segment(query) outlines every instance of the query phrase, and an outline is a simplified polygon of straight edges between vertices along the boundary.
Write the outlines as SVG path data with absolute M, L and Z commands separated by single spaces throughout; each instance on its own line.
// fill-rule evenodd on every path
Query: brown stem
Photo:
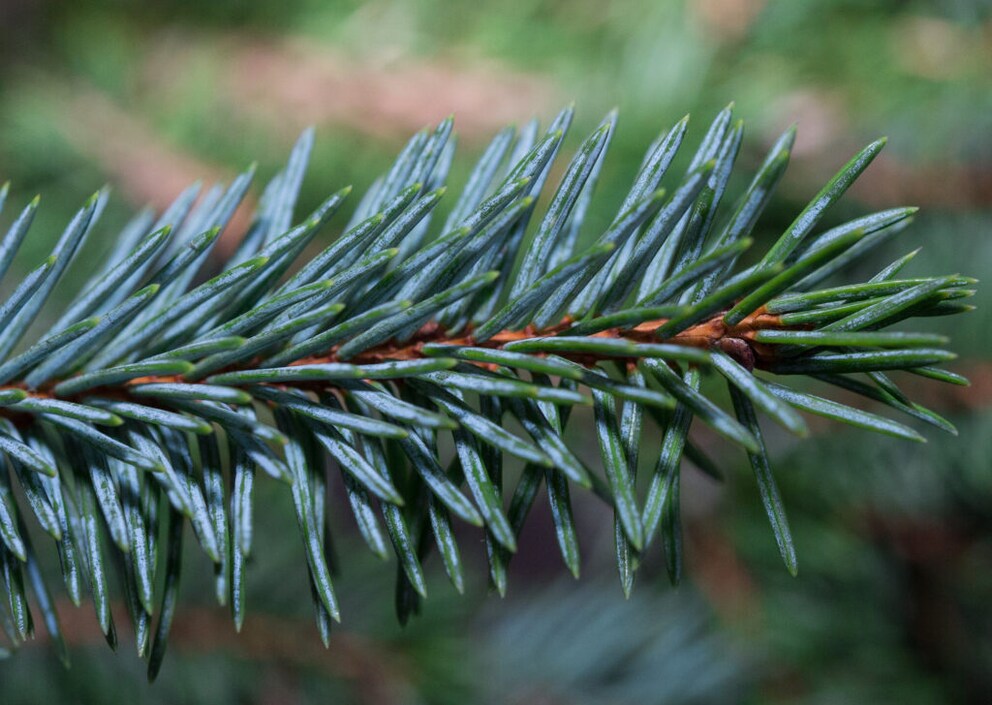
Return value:
M 654 332 L 668 319 L 660 319 L 644 322 L 632 328 L 612 328 L 595 333 L 589 337 L 622 339 L 637 343 L 665 343 L 706 349 L 719 348 L 734 358 L 748 369 L 761 368 L 774 357 L 774 347 L 754 342 L 754 333 L 760 330 L 784 328 L 780 318 L 762 308 L 735 325 L 727 325 L 723 319 L 725 312 L 721 312 L 666 339 L 659 339 Z M 485 341 L 474 341 L 471 328 L 454 336 L 436 322 L 430 321 L 405 342 L 388 341 L 360 353 L 347 361 L 358 365 L 400 360 L 422 359 L 425 344 L 444 344 L 502 349 L 508 343 L 528 338 L 566 334 L 573 321 L 567 317 L 557 324 L 540 330 L 531 325 L 517 331 L 506 330 Z M 185 382 L 181 375 L 137 377 L 119 385 L 96 388 L 58 398 L 70 401 L 92 396 L 124 400 L 130 398 L 129 388 L 139 384 Z M 338 355 L 339 346 L 334 346 L 325 354 L 302 358 L 290 364 L 297 365 L 343 362 Z M 23 383 L 10 384 L 0 388 L 24 388 L 32 397 L 55 398 L 54 388 L 60 380 L 55 380 L 36 390 L 27 390 Z M 584 353 L 562 352 L 561 356 L 590 367 L 605 357 Z M 229 372 L 255 368 L 263 361 L 258 358 L 217 371 Z M 28 415 L 13 411 L 9 408 L 0 408 L 0 414 L 14 421 L 30 419 Z M 149 404 L 150 400 L 142 399 L 140 403 Z M 472 363 L 485 367 L 486 363 Z

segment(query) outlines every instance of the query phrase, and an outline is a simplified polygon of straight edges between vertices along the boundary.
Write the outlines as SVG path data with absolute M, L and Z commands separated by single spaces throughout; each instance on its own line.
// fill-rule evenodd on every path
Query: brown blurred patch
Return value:
M 138 116 L 126 110 L 100 91 L 80 84 L 60 86 L 57 96 L 64 106 L 58 113 L 61 117 L 57 127 L 73 148 L 96 163 L 108 177 L 115 189 L 136 206 L 148 204 L 160 212 L 184 189 L 194 182 L 229 182 L 234 174 L 225 169 L 200 160 L 169 144 Z M 227 258 L 246 230 L 255 207 L 254 199 L 249 195 L 238 209 L 215 248 L 215 256 Z
M 770 113 L 777 116 L 765 139 L 769 145 L 787 125 L 797 123 L 798 130 L 789 173 L 782 183 L 783 190 L 799 198 L 809 198 L 822 186 L 827 176 L 834 173 L 865 144 L 853 140 L 849 117 L 851 107 L 842 92 L 819 88 L 809 88 L 786 93 L 777 101 Z M 897 205 L 911 205 L 952 209 L 985 208 L 992 202 L 992 164 L 961 161 L 932 161 L 908 162 L 886 151 L 880 154 L 850 189 L 850 196 L 873 208 L 890 208 Z
M 312 623 L 289 618 L 258 614 L 248 616 L 240 633 L 236 632 L 226 611 L 221 608 L 209 608 L 185 604 L 175 614 L 169 636 L 169 650 L 186 655 L 222 652 L 259 665 L 267 670 L 314 668 L 327 675 L 350 682 L 358 702 L 380 704 L 407 702 L 412 677 L 399 652 L 390 649 L 387 644 L 375 642 L 353 633 L 338 629 L 331 635 L 328 648 L 324 648 Z M 91 611 L 75 607 L 69 600 L 57 600 L 56 607 L 65 642 L 70 648 L 103 644 L 104 637 Z M 133 646 L 134 638 L 130 617 L 123 602 L 113 602 L 111 608 L 121 641 Z M 51 640 L 46 630 L 38 630 L 35 639 L 25 642 L 21 648 L 51 648 Z M 170 668 L 168 655 L 163 668 Z
M 769 134 L 769 139 L 777 139 L 777 134 L 787 126 L 793 124 L 797 125 L 796 139 L 792 151 L 793 159 L 805 159 L 811 157 L 823 158 L 829 156 L 836 144 L 849 130 L 844 96 L 841 92 L 814 88 L 791 91 L 776 99 L 769 113 L 775 116 L 776 129 L 773 136 Z
M 378 136 L 405 136 L 455 112 L 459 136 L 478 142 L 510 122 L 519 122 L 558 103 L 549 81 L 490 63 L 459 64 L 399 58 L 377 63 L 360 63 L 322 47 L 299 40 L 279 42 L 237 35 L 210 36 L 205 38 L 165 33 L 152 41 L 146 64 L 140 68 L 141 95 L 148 96 L 137 110 L 123 105 L 93 87 L 77 83 L 60 85 L 55 93 L 61 104 L 58 127 L 73 148 L 96 163 L 130 203 L 164 209 L 181 190 L 196 180 L 228 182 L 234 175 L 230 170 L 203 161 L 164 140 L 140 115 L 160 101 L 188 100 L 188 76 L 201 74 L 203 65 L 209 65 L 218 103 L 236 118 L 260 123 L 287 147 L 303 127 L 313 124 L 339 126 Z M 248 225 L 256 203 L 249 196 L 236 213 L 217 246 L 215 257 L 228 257 Z
M 976 26 L 970 27 L 938 17 L 929 17 L 921 15 L 910 15 L 898 19 L 889 30 L 889 50 L 896 64 L 908 74 L 935 81 L 949 80 L 973 70 L 987 70 L 992 46 L 983 35 L 983 28 Z
M 160 138 L 155 131 L 138 116 L 116 103 L 107 94 L 80 84 L 60 86 L 57 95 L 64 104 L 61 113 L 64 117 L 57 127 L 75 149 L 98 164 L 112 180 L 114 187 L 135 203 L 146 203 L 158 209 L 166 207 L 179 192 L 197 180 L 208 182 L 229 180 L 233 174 L 224 169 L 191 156 Z
M 301 39 L 273 40 L 266 38 L 231 35 L 209 38 L 209 60 L 221 99 L 231 110 L 261 121 L 275 133 L 293 137 L 306 125 L 335 125 L 377 136 L 406 135 L 455 113 L 459 135 L 477 141 L 510 123 L 522 121 L 551 109 L 560 102 L 550 81 L 540 76 L 514 71 L 507 66 L 476 60 L 443 61 L 422 59 L 404 55 L 358 60 L 318 44 Z M 169 35 L 153 45 L 143 71 L 145 82 L 169 92 L 181 89 L 182 82 L 197 69 L 205 48 L 189 37 Z
M 685 555 L 688 566 L 687 572 L 706 597 L 709 603 L 727 623 L 738 624 L 762 619 L 761 591 L 744 560 L 739 554 L 725 527 L 718 525 L 710 519 L 692 521 L 684 534 L 688 545 Z
M 851 195 L 871 207 L 886 208 L 896 204 L 908 204 L 952 209 L 987 208 L 992 202 L 992 164 L 973 164 L 946 162 L 911 164 L 892 156 L 881 154 L 851 189 Z
M 954 367 L 953 371 L 965 376 L 970 382 L 969 387 L 951 384 L 944 384 L 918 376 L 904 376 L 905 383 L 901 385 L 905 390 L 909 397 L 944 414 L 956 414 L 983 411 L 992 405 L 992 363 L 981 361 L 968 361 Z
M 739 40 L 745 36 L 767 4 L 767 0 L 694 0 L 687 5 L 693 15 L 703 26 L 708 36 L 724 40 Z

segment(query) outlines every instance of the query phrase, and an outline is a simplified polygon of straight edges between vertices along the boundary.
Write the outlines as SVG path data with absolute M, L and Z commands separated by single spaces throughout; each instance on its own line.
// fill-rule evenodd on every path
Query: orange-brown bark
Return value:
M 611 328 L 595 333 L 589 337 L 625 339 L 637 343 L 666 343 L 707 349 L 720 348 L 750 370 L 774 358 L 774 346 L 754 342 L 754 335 L 758 330 L 783 328 L 780 318 L 762 308 L 735 325 L 726 325 L 721 312 L 668 338 L 659 338 L 655 332 L 668 319 L 660 319 L 644 322 L 632 328 Z M 428 343 L 483 347 L 499 349 L 512 342 L 529 338 L 566 334 L 573 322 L 569 316 L 555 325 L 541 330 L 531 325 L 516 331 L 506 330 L 482 342 L 474 340 L 471 328 L 452 335 L 436 322 L 429 322 L 407 340 L 400 343 L 389 341 L 362 352 L 347 361 L 358 365 L 371 364 L 392 360 L 409 360 L 424 357 L 423 348 Z M 65 398 L 69 400 L 87 396 L 121 399 L 129 399 L 128 388 L 140 384 L 185 382 L 181 375 L 146 376 L 130 380 L 121 384 L 93 389 Z M 336 345 L 324 354 L 302 358 L 290 364 L 299 365 L 341 362 Z M 592 366 L 603 358 L 594 355 L 562 353 L 561 355 L 583 365 Z M 52 382 L 37 390 L 27 390 L 32 397 L 55 398 L 53 390 L 56 383 Z M 256 368 L 262 359 L 252 359 L 240 365 L 230 367 L 217 372 Z M 15 419 L 21 415 L 7 408 L 0 408 L 0 414 Z M 1 387 L 27 389 L 21 382 Z M 486 363 L 473 363 L 485 367 Z M 141 400 L 147 405 L 150 400 Z

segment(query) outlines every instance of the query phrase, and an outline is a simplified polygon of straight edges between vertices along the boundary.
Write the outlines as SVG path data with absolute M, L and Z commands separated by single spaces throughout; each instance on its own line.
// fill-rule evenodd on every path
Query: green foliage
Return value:
M 256 470 L 288 486 L 303 544 L 318 629 L 325 642 L 341 611 L 329 562 L 328 459 L 341 470 L 347 501 L 363 539 L 376 556 L 397 555 L 397 610 L 404 623 L 427 595 L 421 563 L 435 549 L 456 589 L 465 586 L 464 523 L 484 530 L 491 582 L 501 595 L 524 521 L 545 484 L 562 561 L 577 576 L 581 561 L 572 491 L 586 488 L 615 511 L 615 543 L 622 588 L 629 593 L 644 552 L 660 538 L 672 582 L 681 578 L 680 466 L 683 455 L 710 466 L 688 435 L 695 418 L 747 454 L 783 561 L 792 574 L 798 569 L 794 543 L 759 424 L 759 412 L 799 437 L 808 433 L 799 409 L 879 433 L 923 441 L 916 431 L 889 419 L 768 380 L 768 375 L 808 377 L 850 390 L 949 432 L 949 422 L 909 400 L 885 372 L 897 370 L 958 384 L 962 378 L 932 366 L 954 359 L 939 335 L 878 331 L 911 317 L 960 313 L 975 281 L 961 276 L 898 280 L 899 263 L 861 284 L 818 290 L 819 282 L 905 226 L 912 209 L 880 212 L 818 234 L 818 222 L 882 148 L 881 140 L 861 151 L 826 185 L 763 256 L 746 259 L 751 233 L 787 162 L 794 131 L 782 135 L 735 206 L 723 201 L 744 131 L 729 107 L 716 117 L 682 177 L 667 174 L 687 126 L 683 119 L 651 146 L 619 210 L 603 233 L 582 233 L 583 219 L 616 122 L 612 113 L 578 149 L 543 215 L 535 207 L 573 117 L 566 108 L 540 137 L 534 129 L 499 132 L 476 166 L 443 227 L 432 230 L 433 210 L 443 195 L 453 142 L 451 120 L 417 134 L 361 200 L 343 235 L 293 271 L 293 266 L 349 193 L 341 190 L 293 227 L 295 203 L 314 137 L 305 131 L 285 167 L 265 187 L 254 219 L 231 257 L 210 277 L 210 252 L 250 187 L 254 168 L 199 200 L 188 190 L 158 219 L 135 220 L 68 309 L 22 353 L 15 351 L 84 240 L 93 232 L 108 196 L 100 191 L 79 210 L 46 262 L 25 276 L 2 308 L 0 411 L 0 562 L 6 595 L 0 620 L 13 646 L 33 634 L 36 615 L 64 653 L 57 616 L 26 525 L 33 520 L 55 542 L 67 595 L 78 606 L 88 588 L 104 635 L 115 645 L 107 565 L 112 562 L 151 678 L 160 668 L 177 602 L 185 525 L 214 568 L 216 598 L 230 604 L 237 628 L 243 623 Z M 603 471 L 588 465 L 565 439 L 570 419 L 582 424 L 590 405 Z M 0 262 L 5 270 L 27 232 L 38 201 L 31 202 L 0 242 Z M 649 434 L 663 439 L 651 476 L 637 478 L 638 452 Z M 724 380 L 733 402 L 728 411 L 703 378 Z

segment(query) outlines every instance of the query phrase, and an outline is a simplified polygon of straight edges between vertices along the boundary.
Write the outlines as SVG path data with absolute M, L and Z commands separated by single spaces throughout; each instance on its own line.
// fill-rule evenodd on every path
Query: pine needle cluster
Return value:
M 351 515 L 371 552 L 397 561 L 397 610 L 404 621 L 428 594 L 422 562 L 433 551 L 459 591 L 465 581 L 458 523 L 476 527 L 484 538 L 491 586 L 502 595 L 522 527 L 544 484 L 563 561 L 577 576 L 580 558 L 571 494 L 588 489 L 614 511 L 616 556 L 622 589 L 629 593 L 645 551 L 660 541 L 674 582 L 681 574 L 680 471 L 683 458 L 718 476 L 711 453 L 689 434 L 693 420 L 707 426 L 747 456 L 782 559 L 794 574 L 797 557 L 759 423 L 761 415 L 799 437 L 808 433 L 804 413 L 919 442 L 917 429 L 805 389 L 841 390 L 953 434 L 951 423 L 909 399 L 889 374 L 894 371 L 960 385 L 965 380 L 939 366 L 953 358 L 936 334 L 883 330 L 904 320 L 965 312 L 974 280 L 959 276 L 901 278 L 912 251 L 861 283 L 826 287 L 828 279 L 907 227 L 915 208 L 888 209 L 821 231 L 820 219 L 881 151 L 884 140 L 869 144 L 838 172 L 762 255 L 754 256 L 751 234 L 787 167 L 795 130 L 783 133 L 735 202 L 725 193 L 742 143 L 743 125 L 727 108 L 716 117 L 681 177 L 668 173 L 687 131 L 685 118 L 651 143 L 627 194 L 605 232 L 582 228 L 617 122 L 613 112 L 582 142 L 544 206 L 537 206 L 574 115 L 566 108 L 543 131 L 536 122 L 498 132 L 474 167 L 442 222 L 433 215 L 444 194 L 455 149 L 451 119 L 417 134 L 360 200 L 342 235 L 304 262 L 300 260 L 350 193 L 339 190 L 301 221 L 293 213 L 314 137 L 305 131 L 282 170 L 266 184 L 252 221 L 232 256 L 217 269 L 210 251 L 251 186 L 255 169 L 212 189 L 189 188 L 161 214 L 143 210 L 117 235 L 112 251 L 48 329 L 29 342 L 22 341 L 98 220 L 109 196 L 102 190 L 82 205 L 47 258 L 11 288 L 0 308 L 0 624 L 13 646 L 32 636 L 38 617 L 65 654 L 53 598 L 30 536 L 43 534 L 55 544 L 65 591 L 77 606 L 88 596 L 109 643 L 116 646 L 111 595 L 123 598 L 152 678 L 160 667 L 175 609 L 187 532 L 213 566 L 216 597 L 243 624 L 255 480 L 281 482 L 292 496 L 318 628 L 325 641 L 340 613 L 328 563 L 328 472 L 340 473 Z M 600 462 L 580 457 L 569 443 L 571 411 L 588 404 Z M 19 213 L 0 243 L 0 277 L 6 274 L 39 206 L 36 198 Z M 644 437 L 662 439 L 650 474 L 637 477 Z M 729 409 L 714 400 L 704 375 L 727 384 Z

